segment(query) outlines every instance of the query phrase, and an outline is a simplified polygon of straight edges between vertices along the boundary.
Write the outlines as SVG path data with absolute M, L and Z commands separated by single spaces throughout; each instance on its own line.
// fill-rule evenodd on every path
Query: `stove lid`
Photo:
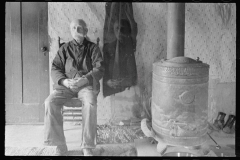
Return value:
M 198 68 L 201 67 L 206 68 L 204 67 L 209 68 L 209 65 L 199 60 L 199 58 L 196 60 L 193 59 L 188 57 L 180 56 L 179 57 L 175 57 L 170 59 L 163 59 L 158 62 L 156 62 L 153 64 L 162 66 L 167 67 L 191 67 L 196 68 L 194 67 Z
M 166 60 L 166 62 L 173 63 L 186 64 L 201 63 L 203 62 L 199 60 L 200 59 L 195 60 L 191 58 L 187 57 L 179 56 L 181 57 L 176 57 Z

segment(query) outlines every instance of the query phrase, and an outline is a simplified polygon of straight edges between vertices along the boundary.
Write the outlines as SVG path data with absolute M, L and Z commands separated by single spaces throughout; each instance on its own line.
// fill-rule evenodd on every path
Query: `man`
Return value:
M 70 24 L 70 29 L 73 40 L 61 46 L 54 59 L 52 65 L 51 74 L 54 84 L 54 91 L 45 101 L 45 113 L 44 136 L 44 144 L 46 145 L 57 146 L 57 150 L 56 155 L 67 155 L 68 150 L 66 144 L 63 128 L 63 117 L 61 113 L 61 110 L 65 102 L 66 102 L 74 97 L 78 97 L 83 103 L 82 114 L 82 140 L 81 147 L 85 156 L 92 156 L 92 149 L 96 147 L 96 135 L 97 113 L 97 96 L 100 89 L 100 85 L 99 81 L 102 77 L 104 72 L 103 59 L 99 47 L 95 44 L 87 40 L 86 37 L 88 31 L 86 23 L 81 19 L 75 19 Z

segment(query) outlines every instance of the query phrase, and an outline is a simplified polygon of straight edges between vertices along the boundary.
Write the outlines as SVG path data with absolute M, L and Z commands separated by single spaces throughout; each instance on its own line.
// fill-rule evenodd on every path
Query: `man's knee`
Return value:
M 88 96 L 82 100 L 83 104 L 85 107 L 96 108 L 97 106 L 97 98 L 94 96 Z
M 52 96 L 50 96 L 45 100 L 44 105 L 45 103 L 45 110 L 49 109 L 47 110 L 51 109 L 49 110 L 60 108 L 57 106 L 61 106 L 63 104 L 61 103 L 60 102 L 60 101 L 56 99 Z
M 51 105 L 52 101 L 53 103 L 52 98 L 51 100 L 48 96 L 47 100 L 46 98 L 44 102 L 45 106 L 45 107 Z
M 97 95 L 95 94 L 93 93 L 95 92 L 89 91 L 81 93 L 78 94 L 79 98 L 83 103 L 84 105 L 91 106 L 96 106 L 97 104 Z
M 58 105 L 56 106 L 62 105 L 66 102 L 66 98 L 63 96 L 62 95 L 60 96 L 57 94 L 53 93 L 51 94 L 46 98 L 44 102 L 45 106 L 50 106 L 55 105 L 53 106 Z
M 87 100 L 83 101 L 83 105 L 86 106 L 93 107 L 97 107 L 97 101 L 92 99 L 93 100 L 85 99 Z
M 49 97 L 44 101 L 45 110 L 47 110 L 51 108 L 51 106 L 55 105 L 54 104 L 53 99 Z
M 44 100 L 45 105 L 50 105 L 48 104 L 54 103 L 54 99 L 56 99 L 53 97 L 56 97 L 52 94 L 50 94 L 45 100 L 45 102 Z

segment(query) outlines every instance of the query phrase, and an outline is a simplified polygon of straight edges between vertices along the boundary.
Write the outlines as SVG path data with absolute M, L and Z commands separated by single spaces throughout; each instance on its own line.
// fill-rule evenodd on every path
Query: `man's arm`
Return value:
M 103 76 L 105 69 L 102 55 L 99 47 L 96 44 L 92 50 L 92 57 L 91 55 L 93 69 L 87 74 L 84 76 L 87 78 L 90 85 L 93 84 L 93 79 L 95 79 L 95 81 L 99 81 Z
M 65 65 L 65 59 L 63 53 L 64 52 L 62 48 L 62 46 L 58 51 L 52 63 L 51 74 L 52 79 L 55 84 L 63 85 L 62 84 L 63 80 L 68 78 L 65 75 L 65 68 L 64 63 Z

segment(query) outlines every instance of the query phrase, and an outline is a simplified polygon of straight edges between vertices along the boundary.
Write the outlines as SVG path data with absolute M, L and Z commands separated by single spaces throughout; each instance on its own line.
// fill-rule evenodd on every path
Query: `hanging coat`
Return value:
M 137 25 L 133 17 L 132 3 L 118 2 L 106 2 L 105 11 L 106 9 L 106 14 L 104 26 L 104 34 L 103 39 L 104 37 L 103 53 L 105 65 L 105 73 L 103 79 L 103 96 L 105 97 L 117 93 L 124 91 L 127 88 L 129 88 L 137 83 L 137 74 L 135 58 L 134 54 L 136 50 Z

